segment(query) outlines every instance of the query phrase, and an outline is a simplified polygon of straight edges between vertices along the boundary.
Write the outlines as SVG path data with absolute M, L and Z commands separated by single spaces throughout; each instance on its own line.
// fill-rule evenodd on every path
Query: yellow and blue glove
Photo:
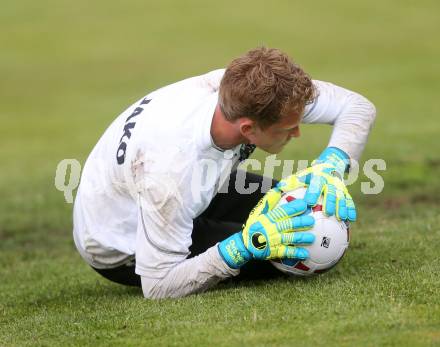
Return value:
M 269 210 L 269 200 L 273 203 L 277 203 L 279 199 L 275 202 L 276 198 L 281 196 L 277 187 L 270 191 L 265 196 L 251 213 L 242 231 L 238 232 L 218 244 L 219 253 L 226 263 L 232 268 L 239 268 L 252 259 L 266 260 L 284 258 L 306 259 L 309 255 L 307 250 L 296 246 L 310 244 L 314 242 L 315 237 L 312 233 L 300 231 L 312 228 L 314 224 L 314 217 L 306 215 L 298 216 L 306 211 L 307 206 L 304 200 L 295 200 L 265 212 L 263 212 L 266 206 Z
M 308 187 L 304 199 L 308 206 L 316 206 L 320 196 L 323 195 L 323 210 L 325 214 L 329 216 L 334 215 L 340 220 L 346 220 L 354 222 L 356 219 L 356 210 L 353 200 L 346 187 L 343 181 L 344 173 L 348 170 L 350 160 L 347 154 L 338 148 L 334 147 L 327 147 L 313 163 L 311 167 L 295 175 L 300 181 L 305 183 Z
M 325 214 L 329 215 L 335 215 L 340 220 L 355 222 L 356 218 L 356 211 L 354 202 L 343 181 L 344 172 L 348 169 L 350 160 L 347 154 L 343 151 L 335 147 L 327 147 L 321 154 L 312 164 L 312 166 L 282 180 L 262 198 L 251 213 L 247 223 L 258 217 L 261 213 L 266 213 L 274 208 L 280 199 L 283 193 L 291 191 L 301 187 L 307 188 L 304 198 L 308 206 L 316 206 L 321 195 L 323 195 L 323 209 Z

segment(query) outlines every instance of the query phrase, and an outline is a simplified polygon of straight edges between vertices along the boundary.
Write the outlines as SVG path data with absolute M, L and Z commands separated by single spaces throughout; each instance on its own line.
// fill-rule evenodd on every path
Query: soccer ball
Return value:
M 290 259 L 282 259 L 272 260 L 271 263 L 279 270 L 289 275 L 304 276 L 310 276 L 326 272 L 335 266 L 340 261 L 349 245 L 350 233 L 348 224 L 337 220 L 335 216 L 326 216 L 322 210 L 322 196 L 315 207 L 309 209 L 303 214 L 309 214 L 315 218 L 315 226 L 310 230 L 315 236 L 315 240 L 313 244 L 308 246 L 300 246 L 308 249 L 310 256 L 307 260 L 301 261 Z M 280 206 L 296 199 L 303 199 L 307 188 L 299 188 L 290 192 L 284 193 L 277 206 Z

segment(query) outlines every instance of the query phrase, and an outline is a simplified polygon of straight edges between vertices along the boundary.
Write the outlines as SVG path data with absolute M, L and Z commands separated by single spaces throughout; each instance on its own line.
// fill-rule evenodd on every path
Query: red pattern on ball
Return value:
M 310 269 L 310 268 L 301 262 L 299 262 L 293 267 L 304 271 L 309 271 Z
M 295 197 L 289 195 L 289 196 L 286 197 L 286 201 L 289 202 L 290 202 L 296 199 Z

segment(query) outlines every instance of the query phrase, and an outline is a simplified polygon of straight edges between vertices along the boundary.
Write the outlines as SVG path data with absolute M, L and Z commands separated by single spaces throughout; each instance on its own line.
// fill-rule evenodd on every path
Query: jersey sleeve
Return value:
M 370 131 L 375 119 L 376 113 L 375 107 L 371 102 L 361 95 L 357 93 L 335 85 L 331 83 L 315 80 L 313 82 L 317 91 L 317 96 L 312 104 L 306 106 L 302 122 L 305 123 L 317 123 L 334 125 L 334 128 L 328 146 L 337 147 L 341 149 L 347 153 L 352 160 L 359 160 L 368 138 Z
M 221 280 L 238 274 L 240 270 L 231 268 L 224 262 L 219 253 L 217 244 L 196 257 L 185 260 L 174 267 L 161 279 L 157 279 L 146 277 L 141 277 L 142 287 L 143 293 L 145 298 L 153 299 L 170 298 L 176 298 L 185 296 L 191 294 L 203 292 L 219 283 Z

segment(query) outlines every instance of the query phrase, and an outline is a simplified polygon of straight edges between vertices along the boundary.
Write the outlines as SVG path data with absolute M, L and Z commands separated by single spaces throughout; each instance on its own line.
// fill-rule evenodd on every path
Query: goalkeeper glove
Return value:
M 296 174 L 300 181 L 304 181 L 308 186 L 304 199 L 309 206 L 315 206 L 320 196 L 323 195 L 323 210 L 326 215 L 335 215 L 340 220 L 356 221 L 356 210 L 353 200 L 346 187 L 343 181 L 344 172 L 349 168 L 349 157 L 345 152 L 335 147 L 327 147 L 321 154 L 312 164 L 311 168 L 307 169 L 302 172 Z
M 232 268 L 239 268 L 251 259 L 267 260 L 278 258 L 287 258 L 306 259 L 308 256 L 308 250 L 294 246 L 301 244 L 309 244 L 313 243 L 315 236 L 311 233 L 298 231 L 310 229 L 314 224 L 314 219 L 310 216 L 297 216 L 306 211 L 307 206 L 304 200 L 295 200 L 285 204 L 265 213 L 259 214 L 262 205 L 269 204 L 268 199 L 273 203 L 278 192 L 270 190 L 271 195 L 263 198 L 251 214 L 242 231 L 238 232 L 218 244 L 219 253 L 226 263 Z

